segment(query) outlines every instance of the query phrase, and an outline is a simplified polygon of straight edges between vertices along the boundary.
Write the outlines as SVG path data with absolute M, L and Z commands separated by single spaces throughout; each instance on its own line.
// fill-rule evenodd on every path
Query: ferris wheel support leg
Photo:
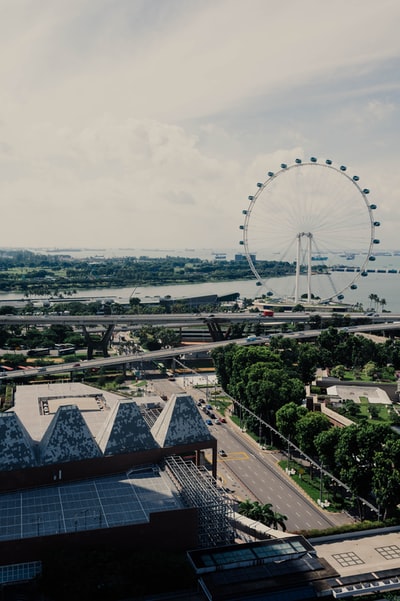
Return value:
M 298 303 L 299 289 L 300 266 L 301 242 L 301 238 L 302 234 L 298 233 L 300 234 L 297 234 L 297 242 L 296 263 L 295 288 L 295 296 L 294 300 L 296 305 Z
M 308 257 L 307 278 L 307 297 L 309 304 L 311 301 L 311 280 L 312 268 L 311 264 L 312 256 L 312 233 L 308 233 Z

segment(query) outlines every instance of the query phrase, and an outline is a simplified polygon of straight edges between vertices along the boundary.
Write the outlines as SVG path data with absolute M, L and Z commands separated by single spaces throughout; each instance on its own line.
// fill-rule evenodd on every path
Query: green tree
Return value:
M 330 371 L 331 375 L 332 376 L 337 378 L 341 380 L 343 380 L 346 372 L 346 367 L 343 365 L 337 365 L 333 367 L 332 367 Z
M 308 455 L 312 457 L 318 456 L 318 452 L 315 443 L 316 437 L 322 432 L 330 429 L 331 425 L 328 418 L 323 414 L 319 412 L 309 412 L 299 419 L 296 425 L 296 438 L 298 446 Z
M 300 406 L 293 402 L 283 405 L 276 413 L 276 425 L 279 432 L 287 439 L 294 440 L 296 433 L 296 424 L 299 419 L 308 413 L 305 406 Z
M 384 519 L 397 515 L 397 507 L 400 496 L 400 440 L 389 440 L 382 451 L 375 452 L 374 459 L 375 464 L 372 479 L 372 491 L 375 496 L 378 505 L 382 512 Z
M 320 356 L 318 348 L 313 344 L 308 343 L 304 343 L 299 345 L 299 349 L 297 361 L 297 365 L 300 375 L 302 381 L 307 384 L 314 380 L 317 367 L 320 365 Z
M 370 361 L 364 365 L 363 371 L 364 375 L 368 378 L 373 378 L 375 373 L 377 372 L 377 366 L 375 362 L 374 361 Z
M 378 424 L 367 422 L 361 424 L 349 426 L 340 430 L 340 436 L 336 447 L 335 456 L 338 477 L 351 488 L 354 494 L 366 498 L 371 494 L 371 486 L 375 465 L 375 453 L 384 452 L 386 445 L 397 437 L 390 427 L 384 424 Z
M 327 469 L 335 473 L 337 467 L 335 457 L 335 452 L 340 436 L 340 428 L 336 427 L 330 427 L 329 429 L 321 431 L 314 439 L 314 444 L 317 455 L 319 459 L 319 463 L 323 464 Z

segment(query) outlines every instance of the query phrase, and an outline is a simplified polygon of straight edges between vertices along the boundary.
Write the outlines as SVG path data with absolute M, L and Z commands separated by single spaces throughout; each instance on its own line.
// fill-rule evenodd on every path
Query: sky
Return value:
M 400 79 L 400 3 L 396 0 L 302 0 L 49 0 L 0 0 L 0 248 L 84 248 L 238 249 L 242 235 L 239 228 L 257 182 L 265 182 L 268 171 L 278 172 L 282 162 L 291 165 L 298 156 L 305 162 L 312 156 L 323 162 L 327 157 L 360 177 L 360 186 L 370 189 L 369 200 L 376 204 L 381 248 L 400 248 L 399 169 Z M 275 196 L 267 201 L 285 208 L 285 197 L 276 185 Z

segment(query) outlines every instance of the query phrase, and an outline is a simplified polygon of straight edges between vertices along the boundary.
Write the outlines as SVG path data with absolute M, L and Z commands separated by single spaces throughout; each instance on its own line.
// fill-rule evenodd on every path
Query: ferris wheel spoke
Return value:
M 256 192 L 248 198 L 250 202 L 248 209 L 243 211 L 245 216 L 242 242 L 246 257 L 259 286 L 267 288 L 269 280 L 275 280 L 275 276 L 279 274 L 289 290 L 295 277 L 295 299 L 304 298 L 305 293 L 309 302 L 315 298 L 325 301 L 343 299 L 343 293 L 355 289 L 358 278 L 367 274 L 368 261 L 374 260 L 373 245 L 379 242 L 375 237 L 375 229 L 379 224 L 372 215 L 376 206 L 369 202 L 369 190 L 360 186 L 358 176 L 350 176 L 345 166 L 335 166 L 328 158 L 324 163 L 312 158 L 305 162 L 298 159 L 291 165 L 282 164 L 276 173 L 269 172 L 266 180 L 258 183 Z M 281 268 L 272 269 L 276 262 Z M 351 263 L 343 264 L 348 259 Z

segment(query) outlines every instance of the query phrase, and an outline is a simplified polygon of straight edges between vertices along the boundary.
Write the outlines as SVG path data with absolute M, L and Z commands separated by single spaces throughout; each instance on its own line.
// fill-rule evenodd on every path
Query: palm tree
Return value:
M 274 512 L 273 517 L 273 523 L 271 524 L 274 529 L 278 529 L 279 525 L 285 533 L 286 530 L 286 526 L 285 521 L 289 518 L 285 515 L 277 512 Z
M 371 302 L 371 308 L 372 306 L 372 302 L 376 300 L 375 299 L 376 295 L 374 293 L 370 293 L 368 297 Z
M 374 305 L 373 307 L 376 311 L 381 301 L 376 293 L 371 293 L 368 298 L 369 298 L 372 304 L 373 301 Z M 386 301 L 385 302 L 386 304 Z
M 253 502 L 249 500 L 251 499 L 247 499 L 244 501 L 240 502 L 238 509 L 238 512 L 242 515 L 249 518 L 254 509 Z
M 385 299 L 383 298 L 381 299 L 380 300 L 381 309 L 382 313 L 384 309 L 384 305 L 385 307 L 387 303 Z

